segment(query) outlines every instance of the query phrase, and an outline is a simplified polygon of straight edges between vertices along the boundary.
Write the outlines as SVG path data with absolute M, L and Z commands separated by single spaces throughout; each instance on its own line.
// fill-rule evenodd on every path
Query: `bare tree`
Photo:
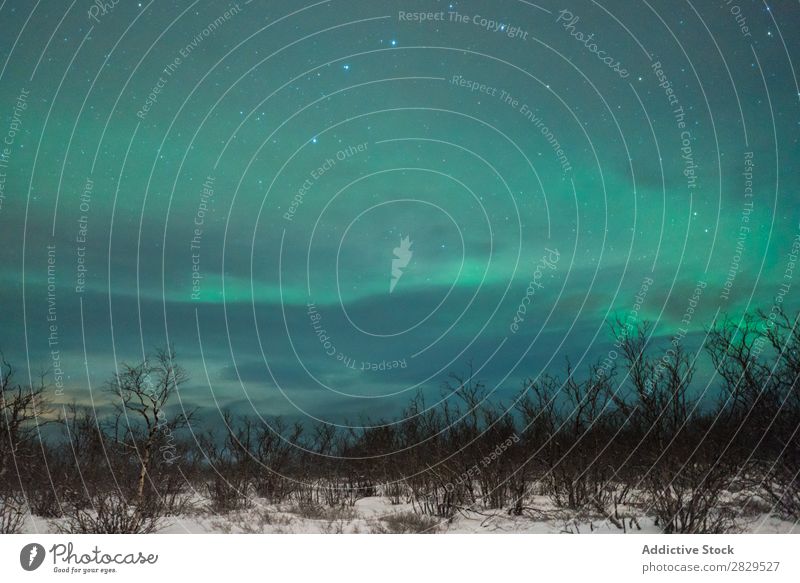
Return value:
M 38 437 L 38 428 L 48 421 L 52 408 L 46 395 L 47 386 L 42 375 L 38 386 L 24 386 L 14 381 L 15 370 L 0 352 L 0 488 L 11 479 L 9 472 L 13 466 L 23 466 L 34 458 Z
M 610 406 L 614 371 L 607 372 L 597 364 L 589 366 L 582 380 L 567 360 L 565 380 L 545 373 L 535 380 L 528 380 L 515 405 L 521 413 L 529 442 L 535 449 L 531 452 L 544 470 L 545 486 L 549 495 L 556 505 L 578 510 L 588 505 L 597 505 L 611 475 L 607 462 L 609 457 L 605 452 L 613 435 L 614 410 Z
M 800 515 L 800 328 L 797 317 L 793 320 L 779 307 L 769 313 L 760 312 L 755 315 L 746 315 L 738 322 L 727 317 L 710 331 L 707 347 L 717 371 L 723 379 L 722 406 L 726 414 L 730 437 L 728 445 L 746 466 L 742 472 L 747 486 L 753 488 L 784 517 L 797 519 Z
M 650 325 L 643 323 L 619 341 L 630 386 L 617 390 L 612 396 L 613 401 L 625 417 L 630 429 L 628 436 L 631 447 L 627 457 L 635 467 L 633 488 L 644 492 L 645 511 L 655 514 L 657 524 L 666 533 L 718 533 L 735 530 L 734 512 L 724 502 L 736 475 L 736 468 L 730 466 L 728 459 L 720 457 L 718 434 L 713 423 L 714 413 L 705 412 L 690 390 L 695 368 L 679 338 L 674 336 L 660 354 L 651 350 Z
M 122 370 L 109 381 L 108 390 L 120 399 L 114 403 L 117 411 L 114 430 L 117 443 L 128 448 L 138 456 L 139 469 L 135 491 L 135 499 L 138 506 L 144 503 L 147 480 L 157 462 L 157 449 L 177 431 L 188 424 L 194 411 L 180 413 L 170 418 L 167 413 L 167 407 L 180 388 L 188 379 L 188 374 L 177 362 L 172 347 L 157 350 L 154 360 L 149 358 L 137 365 L 122 364 Z
M 15 534 L 20 532 L 25 516 L 27 513 L 25 500 L 21 493 L 17 492 L 10 492 L 6 493 L 0 493 L 0 534 Z

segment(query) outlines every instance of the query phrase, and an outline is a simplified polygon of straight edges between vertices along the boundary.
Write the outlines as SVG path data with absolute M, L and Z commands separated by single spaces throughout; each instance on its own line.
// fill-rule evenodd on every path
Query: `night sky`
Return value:
M 0 347 L 25 383 L 46 371 L 55 400 L 104 406 L 103 385 L 121 363 L 140 360 L 155 347 L 172 343 L 191 377 L 179 397 L 213 420 L 220 410 L 357 425 L 395 416 L 419 390 L 434 404 L 448 373 L 473 370 L 496 398 L 510 400 L 524 378 L 562 369 L 567 355 L 577 369 L 615 356 L 607 323 L 615 317 L 652 321 L 655 343 L 680 342 L 697 361 L 696 391 L 713 393 L 714 372 L 702 348 L 707 328 L 725 314 L 735 319 L 751 310 L 798 309 L 800 238 L 800 91 L 797 78 L 800 8 L 796 2 L 704 1 L 360 1 L 120 2 L 2 0 L 0 12 Z

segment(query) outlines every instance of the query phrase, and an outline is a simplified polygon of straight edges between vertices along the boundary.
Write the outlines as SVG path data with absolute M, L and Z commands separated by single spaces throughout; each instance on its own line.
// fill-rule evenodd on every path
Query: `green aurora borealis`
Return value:
M 698 361 L 697 390 L 713 390 L 714 372 L 702 349 L 705 331 L 720 315 L 798 306 L 800 93 L 793 63 L 798 63 L 798 6 L 790 2 L 706 1 L 433 2 L 397 1 L 106 2 L 8 1 L 0 2 L 0 254 L 0 348 L 26 379 L 46 370 L 60 401 L 103 404 L 102 387 L 119 362 L 137 360 L 154 347 L 172 342 L 192 378 L 180 397 L 215 418 L 220 410 L 342 421 L 394 416 L 418 389 L 435 396 L 449 371 L 464 371 L 469 363 L 499 398 L 515 394 L 523 378 L 562 368 L 566 355 L 578 369 L 610 355 L 609 319 L 634 313 L 653 322 L 656 343 L 666 344 L 677 335 Z M 390 293 L 394 251 L 408 235 L 411 255 Z

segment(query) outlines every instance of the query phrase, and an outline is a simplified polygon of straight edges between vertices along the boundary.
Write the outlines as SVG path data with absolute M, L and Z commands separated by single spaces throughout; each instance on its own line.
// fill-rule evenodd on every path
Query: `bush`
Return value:
M 73 508 L 66 512 L 65 520 L 61 522 L 55 522 L 54 526 L 58 532 L 71 534 L 145 534 L 154 532 L 165 525 L 163 519 L 166 511 L 161 504 L 157 502 L 144 506 L 138 506 L 116 494 L 107 494 L 92 497 L 90 508 Z
M 403 512 L 392 514 L 380 518 L 380 522 L 372 528 L 372 532 L 376 534 L 432 534 L 437 532 L 440 527 L 440 521 L 433 518 L 417 514 L 413 512 Z
M 20 532 L 26 513 L 26 507 L 24 499 L 20 494 L 9 494 L 4 496 L 0 497 L 0 534 L 15 534 Z

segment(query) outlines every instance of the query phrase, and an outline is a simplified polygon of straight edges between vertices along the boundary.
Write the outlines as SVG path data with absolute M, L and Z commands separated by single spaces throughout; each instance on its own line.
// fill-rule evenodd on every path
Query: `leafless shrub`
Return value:
M 605 461 L 609 456 L 606 450 L 615 432 L 617 419 L 611 402 L 613 374 L 597 365 L 590 367 L 584 379 L 580 381 L 568 361 L 565 380 L 547 374 L 541 375 L 539 379 L 527 381 L 523 391 L 517 400 L 517 408 L 522 414 L 526 429 L 528 443 L 536 449 L 532 452 L 539 466 L 543 468 L 541 483 L 545 492 L 557 506 L 577 510 L 597 505 L 612 474 Z
M 389 499 L 392 505 L 399 505 L 408 497 L 408 489 L 403 481 L 395 481 L 382 485 L 380 488 L 380 493 Z
M 228 531 L 232 531 L 232 527 L 236 527 L 241 532 L 247 534 L 257 534 L 275 532 L 283 527 L 292 524 L 292 519 L 269 508 L 258 507 L 245 512 L 239 511 L 229 515 L 226 520 L 217 520 L 213 523 L 218 529 L 224 524 Z
M 14 482 L 18 483 L 28 468 L 37 466 L 36 462 L 41 453 L 39 438 L 39 431 L 42 425 L 46 423 L 52 412 L 52 408 L 46 396 L 47 386 L 43 375 L 40 379 L 39 385 L 33 386 L 24 386 L 14 381 L 15 370 L 0 351 L 0 491 L 9 490 Z
M 295 485 L 293 480 L 287 477 L 292 472 L 293 454 L 296 445 L 303 433 L 303 428 L 298 422 L 289 428 L 282 419 L 278 418 L 269 423 L 256 425 L 252 420 L 246 419 L 244 423 L 243 436 L 241 441 L 251 454 L 254 487 L 256 494 L 274 503 L 279 503 L 288 498 L 294 489 Z
M 154 532 L 165 525 L 164 518 L 165 510 L 160 504 L 153 502 L 145 507 L 136 504 L 115 493 L 110 493 L 93 497 L 91 507 L 87 508 L 74 508 L 66 513 L 64 520 L 53 522 L 57 532 L 72 534 L 145 534 Z
M 331 520 L 321 525 L 320 529 L 323 534 L 344 534 L 347 530 L 350 523 L 349 521 L 342 519 L 338 519 L 334 520 Z
M 0 534 L 14 534 L 20 532 L 27 512 L 25 500 L 19 493 L 8 493 L 10 494 L 0 496 Z
M 312 520 L 324 520 L 328 521 L 341 520 L 353 520 L 356 516 L 355 511 L 349 507 L 328 507 L 315 503 L 298 503 L 289 508 L 289 512 L 293 513 L 302 518 Z
M 243 509 L 250 507 L 251 503 L 246 486 L 238 485 L 233 483 L 225 476 L 220 474 L 212 478 L 206 485 L 206 490 L 209 500 L 209 511 L 216 513 L 226 513 Z
M 57 518 L 63 516 L 63 510 L 62 503 L 57 496 L 55 490 L 48 481 L 38 487 L 31 487 L 26 491 L 30 508 L 32 514 L 44 518 Z
M 641 487 L 645 494 L 645 512 L 653 512 L 657 525 L 666 533 L 722 533 L 736 530 L 735 513 L 725 500 L 737 471 L 719 446 L 721 436 L 717 430 L 713 417 L 703 413 L 701 405 L 689 394 L 694 367 L 680 342 L 673 341 L 660 358 L 648 354 L 649 327 L 642 325 L 622 339 L 621 348 L 631 385 L 629 392 L 618 391 L 611 398 L 632 425 L 632 435 L 636 440 L 636 455 L 639 472 L 634 488 Z
M 31 513 L 51 519 L 63 532 L 152 532 L 168 517 L 190 511 L 189 494 L 198 491 L 207 497 L 209 511 L 229 514 L 225 523 L 250 517 L 239 530 L 283 529 L 270 515 L 245 514 L 256 498 L 275 504 L 293 504 L 292 512 L 327 532 L 353 531 L 356 501 L 368 496 L 385 496 L 393 504 L 410 503 L 416 524 L 378 522 L 377 531 L 413 532 L 466 513 L 493 509 L 525 517 L 557 518 L 572 533 L 603 519 L 623 531 L 638 527 L 634 513 L 651 515 L 664 532 L 730 532 L 742 527 L 737 518 L 768 512 L 793 520 L 800 516 L 800 394 L 800 326 L 780 310 L 724 322 L 709 332 L 706 348 L 723 382 L 717 407 L 698 401 L 691 387 L 695 359 L 684 352 L 680 337 L 667 344 L 652 339 L 647 324 L 612 325 L 619 357 L 611 367 L 589 366 L 575 372 L 569 365 L 561 377 L 543 373 L 526 382 L 511 414 L 469 370 L 467 375 L 451 375 L 442 388 L 442 398 L 430 407 L 420 394 L 412 400 L 399 420 L 362 420 L 358 429 L 343 430 L 328 424 L 293 425 L 224 415 L 225 432 L 203 436 L 198 446 L 178 435 L 192 414 L 170 414 L 171 400 L 188 377 L 169 348 L 137 365 L 125 365 L 108 384 L 116 411 L 64 407 L 57 419 L 61 434 L 51 439 L 39 431 L 44 420 L 54 420 L 44 381 L 34 388 L 13 382 L 13 368 L 0 358 L 0 493 L 4 515 L 0 523 L 13 530 L 18 519 L 12 497 L 23 494 Z M 550 500 L 538 504 L 535 495 L 546 495 Z
M 440 531 L 440 521 L 430 517 L 417 514 L 413 512 L 401 512 L 387 515 L 382 517 L 372 525 L 371 532 L 377 534 L 432 534 Z
M 227 513 L 251 507 L 252 474 L 247 440 L 249 436 L 245 430 L 236 430 L 231 414 L 226 411 L 223 415 L 223 422 L 226 429 L 221 444 L 216 434 L 210 432 L 200 438 L 200 448 L 206 461 L 205 490 L 209 500 L 209 510 L 218 513 Z
M 770 464 L 760 464 L 763 470 L 763 477 L 759 482 L 762 497 L 774 510 L 780 516 L 788 520 L 800 520 L 800 465 L 795 462 L 789 462 L 782 457 Z
M 734 532 L 738 530 L 737 517 L 739 510 L 737 506 L 727 503 L 724 499 L 728 477 L 723 475 L 709 476 L 708 466 L 689 466 L 679 475 L 656 477 L 649 481 L 647 491 L 647 506 L 656 518 L 656 524 L 666 533 L 681 533 L 685 534 L 704 533 L 714 534 Z
M 607 483 L 592 500 L 591 507 L 596 511 L 598 516 L 604 519 L 623 532 L 627 532 L 634 527 L 638 530 L 641 530 L 635 516 L 627 504 L 631 501 L 631 489 L 630 484 L 621 484 Z
M 474 500 L 471 483 L 461 475 L 450 472 L 445 473 L 445 468 L 429 468 L 424 476 L 410 481 L 412 507 L 416 513 L 451 520 L 459 510 L 468 507 Z
M 302 473 L 293 489 L 289 499 L 293 501 L 298 505 L 319 505 L 316 493 L 317 492 L 315 484 L 307 473 Z
M 779 307 L 768 313 L 762 312 L 745 316 L 738 321 L 726 318 L 709 331 L 709 341 L 706 346 L 717 371 L 723 380 L 723 396 L 719 407 L 725 413 L 729 436 L 728 450 L 739 459 L 751 481 L 748 485 L 757 489 L 764 500 L 773 507 L 778 515 L 793 520 L 800 518 L 800 423 L 800 335 L 799 314 L 793 320 Z

